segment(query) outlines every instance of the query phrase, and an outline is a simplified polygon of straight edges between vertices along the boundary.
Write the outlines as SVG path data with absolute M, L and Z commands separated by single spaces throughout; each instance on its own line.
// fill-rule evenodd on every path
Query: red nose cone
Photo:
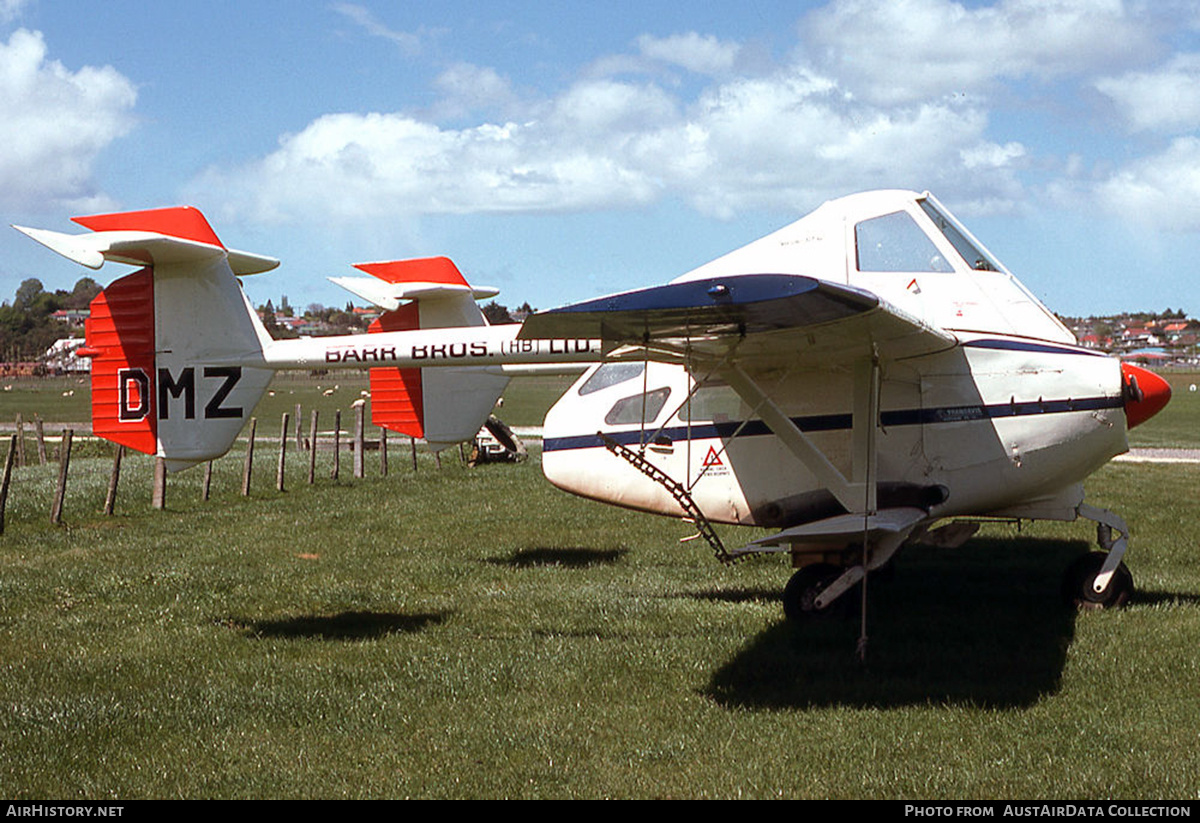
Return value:
M 1171 388 L 1163 378 L 1151 371 L 1128 363 L 1121 363 L 1123 379 L 1127 427 L 1131 429 L 1154 416 L 1167 404 L 1171 396 Z

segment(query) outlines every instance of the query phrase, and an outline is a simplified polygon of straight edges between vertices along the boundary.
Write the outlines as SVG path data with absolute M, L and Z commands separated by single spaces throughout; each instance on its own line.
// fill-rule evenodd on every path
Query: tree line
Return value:
M 0 359 L 9 362 L 40 360 L 57 339 L 71 335 L 73 330 L 52 315 L 60 310 L 87 309 L 91 301 L 101 290 L 101 285 L 89 276 L 78 279 L 72 290 L 58 289 L 52 292 L 45 289 L 41 281 L 35 278 L 26 279 L 19 286 L 12 302 L 5 301 L 0 306 Z

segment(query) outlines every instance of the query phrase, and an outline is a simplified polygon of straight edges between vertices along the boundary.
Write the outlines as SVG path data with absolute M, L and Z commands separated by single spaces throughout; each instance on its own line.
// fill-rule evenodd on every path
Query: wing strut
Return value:
M 816 597 L 816 608 L 823 608 L 852 586 L 861 582 L 860 635 L 855 649 L 860 661 L 865 659 L 868 642 L 867 627 L 867 579 L 869 568 L 883 564 L 899 547 L 910 529 L 895 537 L 877 539 L 875 547 L 871 545 L 872 525 L 878 514 L 877 481 L 881 373 L 878 355 L 856 361 L 854 368 L 854 390 L 852 424 L 852 459 L 851 478 L 846 478 L 811 440 L 736 363 L 722 369 L 722 376 L 747 404 L 751 406 L 791 453 L 805 465 L 849 513 L 848 517 L 862 516 L 862 552 L 860 564 L 848 568 Z
M 852 476 L 849 480 L 828 459 L 811 440 L 736 363 L 722 370 L 721 375 L 746 403 L 756 410 L 766 424 L 792 454 L 807 467 L 849 513 L 872 513 L 876 506 L 876 493 L 874 480 L 877 451 L 875 444 L 875 432 L 878 426 L 878 365 L 868 360 L 856 367 L 853 425 L 853 461 Z

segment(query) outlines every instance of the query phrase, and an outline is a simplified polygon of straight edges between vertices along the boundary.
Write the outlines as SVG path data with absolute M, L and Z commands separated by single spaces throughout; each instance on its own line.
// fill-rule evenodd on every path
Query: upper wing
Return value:
M 734 359 L 760 368 L 800 362 L 833 365 L 876 354 L 884 359 L 897 359 L 931 353 L 954 346 L 955 337 L 895 308 L 869 291 L 805 276 L 760 274 L 689 281 L 627 292 L 537 313 L 526 320 L 519 336 L 525 338 L 600 338 L 610 347 L 629 345 L 643 347 L 663 359 L 723 358 L 735 349 Z

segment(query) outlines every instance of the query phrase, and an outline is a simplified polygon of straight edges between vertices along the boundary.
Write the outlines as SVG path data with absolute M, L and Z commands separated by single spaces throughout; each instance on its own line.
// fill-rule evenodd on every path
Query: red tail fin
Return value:
M 94 434 L 138 451 L 155 454 L 157 446 L 155 399 L 155 345 L 154 282 L 151 269 L 146 268 L 114 281 L 92 301 L 90 316 L 85 324 L 86 348 L 79 353 L 92 358 L 92 405 Z
M 441 367 L 426 369 L 371 368 L 372 421 L 376 425 L 416 437 L 422 437 L 436 450 L 474 437 L 509 380 L 502 373 L 490 373 L 485 367 Z M 382 315 L 370 328 L 371 333 L 484 326 L 487 322 L 474 300 L 497 293 L 494 289 L 472 287 L 449 258 L 434 258 L 361 264 L 355 267 L 396 287 L 386 289 L 375 302 L 379 305 L 394 305 L 401 300 L 414 300 Z M 346 285 L 369 300 L 373 290 L 369 284 Z
M 422 380 L 422 370 L 418 368 L 371 368 L 369 372 L 371 398 L 372 420 L 374 425 L 417 438 L 424 437 L 424 414 Z M 419 328 L 419 304 L 411 303 L 395 311 L 385 313 L 370 325 L 369 333 L 411 330 Z

